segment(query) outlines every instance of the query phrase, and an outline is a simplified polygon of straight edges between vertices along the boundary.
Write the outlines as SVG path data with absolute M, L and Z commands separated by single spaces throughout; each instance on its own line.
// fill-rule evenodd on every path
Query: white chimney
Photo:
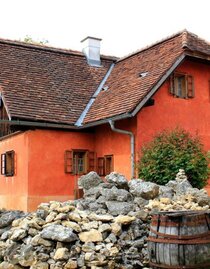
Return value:
M 87 59 L 88 64 L 92 66 L 101 66 L 100 55 L 100 41 L 103 39 L 97 38 L 96 38 L 88 36 L 80 42 L 83 44 L 83 48 L 82 50 L 85 55 Z

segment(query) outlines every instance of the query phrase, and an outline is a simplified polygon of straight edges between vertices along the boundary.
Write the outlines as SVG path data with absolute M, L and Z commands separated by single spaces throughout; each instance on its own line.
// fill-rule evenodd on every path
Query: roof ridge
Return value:
M 156 41 L 153 43 L 151 43 L 151 44 L 141 48 L 123 57 L 118 60 L 118 62 L 122 61 L 144 51 L 156 46 L 160 44 L 176 37 L 184 33 L 191 33 L 186 29 L 184 29 L 180 31 L 166 37 Z
M 6 39 L 0 38 L 0 44 L 6 44 L 10 45 L 23 47 L 28 48 L 41 50 L 58 53 L 62 53 L 72 55 L 83 57 L 85 57 L 85 55 L 80 51 L 68 49 L 55 47 L 41 44 L 35 44 L 22 41 Z M 118 57 L 107 55 L 101 55 L 102 60 L 103 59 L 116 60 L 118 59 Z
M 203 38 L 202 38 L 196 34 L 190 31 L 187 31 L 186 28 L 183 32 L 183 38 L 186 38 L 184 37 L 188 38 L 188 35 L 190 35 L 197 39 L 199 39 L 199 40 L 204 42 L 208 44 L 209 46 L 210 44 L 210 42 L 207 40 Z

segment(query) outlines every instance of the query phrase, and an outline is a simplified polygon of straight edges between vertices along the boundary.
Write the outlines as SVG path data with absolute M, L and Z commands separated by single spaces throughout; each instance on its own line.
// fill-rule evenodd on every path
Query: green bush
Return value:
M 162 185 L 166 184 L 170 180 L 174 180 L 179 169 L 184 169 L 189 181 L 195 187 L 200 188 L 205 187 L 209 173 L 208 165 L 209 161 L 207 154 L 203 149 L 203 146 L 198 136 L 193 136 L 186 131 L 180 128 L 177 128 L 173 130 L 166 130 L 155 136 L 153 140 L 149 143 L 144 146 L 140 154 L 140 159 L 137 166 L 138 170 L 139 177 L 147 181 L 151 181 Z

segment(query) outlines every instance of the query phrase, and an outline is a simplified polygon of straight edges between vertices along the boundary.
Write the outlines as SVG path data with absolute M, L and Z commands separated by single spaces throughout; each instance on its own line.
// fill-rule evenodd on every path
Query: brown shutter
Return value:
M 187 97 L 189 98 L 193 98 L 195 96 L 194 89 L 194 81 L 193 76 L 189 75 L 187 75 Z
M 1 154 L 1 174 L 4 175 L 5 175 L 6 169 L 6 154 Z
M 175 95 L 175 77 L 173 73 L 170 77 L 169 82 L 170 82 L 169 91 L 170 94 Z
M 73 151 L 67 150 L 66 149 L 64 156 L 64 169 L 65 173 L 73 173 Z
M 112 171 L 113 173 L 113 166 L 114 168 L 113 161 L 113 155 L 106 155 L 104 156 L 105 162 L 105 175 L 107 175 L 111 173 Z
M 14 174 L 14 162 L 15 152 L 13 151 L 8 151 L 10 152 L 6 152 L 6 175 L 11 176 L 15 175 Z
M 89 152 L 91 151 L 87 152 L 88 156 L 88 159 L 87 172 L 94 171 L 96 170 L 96 156 L 95 152 Z
M 105 161 L 104 157 L 99 157 L 98 160 L 98 167 L 97 171 L 99 176 L 104 176 L 105 174 Z

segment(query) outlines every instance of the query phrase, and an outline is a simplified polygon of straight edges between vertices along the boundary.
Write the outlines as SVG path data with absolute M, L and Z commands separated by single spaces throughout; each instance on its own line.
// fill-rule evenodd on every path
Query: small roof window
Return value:
M 102 91 L 107 91 L 109 87 L 107 86 L 103 86 L 102 89 Z
M 140 78 L 145 77 L 147 76 L 149 72 L 145 71 L 147 72 L 141 72 L 139 75 L 139 77 L 142 77 Z

